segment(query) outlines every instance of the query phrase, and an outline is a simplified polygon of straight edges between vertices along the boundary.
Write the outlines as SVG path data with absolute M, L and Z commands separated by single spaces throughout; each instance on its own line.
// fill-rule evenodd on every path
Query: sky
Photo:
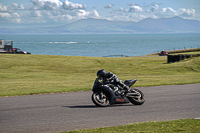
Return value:
M 46 27 L 63 25 L 71 23 L 81 19 L 93 18 L 100 19 L 104 19 L 112 21 L 129 21 L 138 22 L 144 19 L 149 18 L 158 19 L 165 18 L 169 18 L 177 16 L 185 19 L 196 20 L 200 21 L 200 0 L 0 0 L 0 28 L 16 28 L 39 27 Z

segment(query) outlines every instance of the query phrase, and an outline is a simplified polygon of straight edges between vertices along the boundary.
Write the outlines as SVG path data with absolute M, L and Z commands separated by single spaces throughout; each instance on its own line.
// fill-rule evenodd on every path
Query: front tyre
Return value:
M 138 89 L 133 89 L 133 91 L 135 91 L 139 93 L 140 95 L 141 96 L 133 97 L 128 97 L 129 100 L 132 104 L 137 105 L 142 105 L 145 101 L 145 97 L 143 93 Z
M 91 95 L 93 96 L 91 97 L 94 104 L 99 107 L 105 107 L 109 105 L 109 100 L 107 96 L 102 92 L 95 92 Z

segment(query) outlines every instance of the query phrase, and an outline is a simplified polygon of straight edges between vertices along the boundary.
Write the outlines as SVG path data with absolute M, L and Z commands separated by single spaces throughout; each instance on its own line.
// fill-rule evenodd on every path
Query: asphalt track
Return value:
M 55 94 L 33 95 L 26 96 L 6 97 L 0 97 L 0 133 L 26 133 L 57 132 L 79 129 L 113 126 L 123 125 L 136 122 L 157 121 L 192 118 L 200 118 L 200 84 L 189 84 L 187 85 L 157 86 L 158 87 L 146 87 L 138 88 L 144 93 L 146 97 L 146 101 L 143 105 L 139 106 L 133 105 L 131 103 L 127 104 L 114 105 L 109 107 L 103 108 L 97 107 L 92 103 L 91 98 L 92 91 Z

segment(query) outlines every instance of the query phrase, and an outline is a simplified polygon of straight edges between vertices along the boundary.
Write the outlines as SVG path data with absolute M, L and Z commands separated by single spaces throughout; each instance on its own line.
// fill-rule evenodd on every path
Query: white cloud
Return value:
M 159 8 L 160 3 L 152 3 L 151 6 L 151 11 L 154 12 L 160 9 Z
M 12 19 L 12 22 L 15 23 L 21 23 L 21 19 Z
M 90 15 L 89 14 L 89 12 L 87 12 L 84 10 L 80 10 L 77 12 L 77 16 L 82 17 Z
M 83 10 L 78 10 L 77 15 L 79 18 L 79 19 L 84 18 L 90 17 L 91 18 L 95 18 L 99 17 L 99 15 L 97 11 L 95 10 L 94 10 L 91 12 Z
M 20 15 L 17 13 L 12 13 L 12 17 L 15 18 L 20 18 Z
M 182 17 L 186 19 L 194 19 L 196 15 L 195 13 L 195 9 L 189 9 L 181 8 L 177 10 L 172 9 L 174 8 L 168 7 L 164 7 L 166 8 L 161 8 L 163 9 L 159 12 L 157 12 L 154 14 L 158 16 L 158 18 L 168 18 L 177 16 Z
M 89 15 L 90 17 L 94 17 L 95 18 L 100 17 L 99 13 L 95 10 L 94 10 L 92 11 L 91 11 Z
M 17 23 L 21 23 L 20 15 L 17 13 L 0 13 L 0 20 L 4 22 L 10 22 Z
M 166 7 L 161 9 L 163 10 L 160 12 L 167 13 L 175 13 L 176 11 L 170 7 Z
M 12 18 L 12 16 L 8 13 L 0 13 L 0 17 L 5 19 L 8 18 Z
M 128 4 L 129 6 L 129 8 L 125 9 L 121 7 L 118 9 L 113 9 L 113 11 L 111 15 L 110 15 L 108 19 L 110 20 L 127 21 L 132 21 L 137 22 L 146 18 L 160 19 L 161 18 L 168 18 L 178 16 L 187 19 L 197 19 L 198 17 L 196 13 L 195 9 L 191 9 L 181 8 L 176 10 L 171 7 L 163 7 L 164 4 L 158 3 L 147 4 L 147 6 L 145 2 L 144 6 L 139 6 L 139 5 L 135 3 Z M 162 9 L 161 7 L 162 5 Z
M 18 5 L 17 3 L 13 3 L 11 7 L 11 9 L 18 10 L 24 10 L 26 8 L 22 5 L 24 4 Z
M 31 8 L 35 10 L 41 9 L 40 10 L 42 9 L 47 10 L 54 10 L 60 8 L 62 6 L 62 2 L 61 2 L 58 0 L 31 0 L 32 7 Z
M 119 11 L 123 11 L 123 8 L 121 7 L 120 6 Z
M 113 21 L 132 21 L 137 22 L 142 20 L 146 18 L 148 18 L 148 17 L 142 14 L 141 14 L 134 12 L 135 13 L 131 12 L 133 13 L 127 12 L 122 12 L 118 13 L 116 12 L 112 12 L 112 15 L 106 19 Z
M 71 2 L 70 2 L 67 0 L 64 2 L 63 3 L 63 8 L 68 10 L 81 9 L 85 9 L 86 7 L 86 5 L 84 4 L 79 4 Z
M 34 12 L 34 16 L 38 17 L 42 17 L 43 15 L 42 16 L 41 11 L 37 10 Z
M 0 11 L 7 11 L 7 6 L 4 6 L 1 2 L 0 4 Z
M 96 10 L 86 11 L 87 6 L 84 4 L 74 3 L 67 0 L 63 2 L 60 1 L 62 0 L 30 0 L 30 5 L 25 7 L 24 6 L 23 4 L 19 5 L 21 4 L 14 3 L 10 6 L 4 6 L 4 5 L 0 3 L 0 23 L 3 22 L 8 21 L 8 23 L 12 23 L 10 22 L 17 23 L 61 23 L 65 24 L 70 22 L 71 21 L 77 21 L 75 20 L 91 17 L 95 18 L 96 17 L 100 17 L 98 12 Z
M 131 3 L 127 5 L 132 6 L 138 5 L 134 3 Z
M 103 7 L 107 9 L 112 8 L 113 5 L 111 4 L 108 5 Z
M 63 9 L 70 10 L 81 9 L 85 9 L 86 7 L 86 5 L 85 4 L 81 4 L 70 2 L 67 0 L 63 2 L 62 2 L 59 0 L 31 0 L 32 7 L 30 7 L 36 10 L 37 9 L 50 10 Z
M 81 19 L 92 18 L 98 18 L 121 21 L 133 21 L 137 22 L 142 20 L 146 18 L 152 18 L 156 19 L 163 18 L 168 18 L 172 17 L 177 16 L 187 19 L 200 19 L 200 16 L 195 9 L 190 9 L 184 8 L 174 9 L 171 7 L 165 7 L 164 4 L 159 3 L 155 3 L 139 5 L 135 3 L 125 4 L 120 7 L 116 7 L 119 9 L 114 9 L 113 3 L 103 7 L 105 11 L 100 11 L 106 16 L 100 16 L 99 11 L 98 13 L 98 8 L 91 8 L 90 6 L 88 10 L 85 4 L 70 2 L 70 0 L 60 1 L 62 0 L 30 0 L 30 3 L 27 7 L 22 4 L 13 3 L 12 5 L 6 6 L 0 3 L 0 24 L 1 26 L 6 23 L 19 23 L 24 24 L 29 23 L 34 24 L 36 23 L 55 24 L 59 25 L 64 24 Z M 112 12 L 105 9 L 111 9 L 112 7 Z
M 56 22 L 61 22 L 70 21 L 74 19 L 74 17 L 68 14 L 62 14 L 64 15 L 60 14 L 62 15 L 56 15 L 58 16 L 50 15 L 49 13 L 49 18 L 55 21 Z
M 181 8 L 177 11 L 180 16 L 185 17 L 194 17 L 195 15 L 195 9 L 189 9 Z
M 143 12 L 143 9 L 139 6 L 138 6 L 134 5 L 136 6 L 131 6 L 129 10 L 129 12 Z

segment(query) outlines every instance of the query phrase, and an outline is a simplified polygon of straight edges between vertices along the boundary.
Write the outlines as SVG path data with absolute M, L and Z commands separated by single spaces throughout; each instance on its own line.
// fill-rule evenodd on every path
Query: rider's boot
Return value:
M 131 92 L 131 89 L 127 86 L 126 85 L 122 88 L 127 92 Z

